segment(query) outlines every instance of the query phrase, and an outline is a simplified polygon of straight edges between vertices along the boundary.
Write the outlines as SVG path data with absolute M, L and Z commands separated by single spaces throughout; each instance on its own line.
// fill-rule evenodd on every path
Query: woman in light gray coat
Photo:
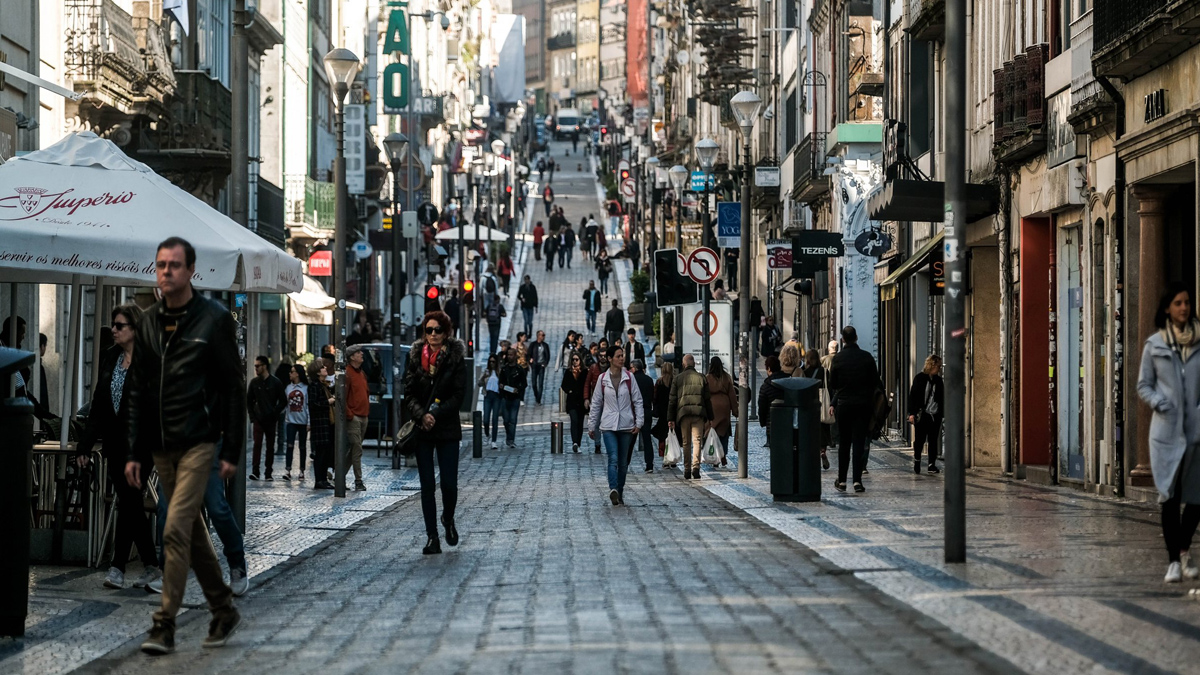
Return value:
M 1162 506 L 1162 527 L 1169 558 L 1165 582 L 1178 583 L 1184 577 L 1196 580 L 1200 572 L 1189 557 L 1188 550 L 1200 520 L 1200 378 L 1200 321 L 1195 317 L 1190 291 L 1181 284 L 1172 282 L 1161 299 L 1155 319 L 1158 330 L 1145 341 L 1137 387 L 1139 395 L 1154 410 L 1149 432 L 1151 468 Z

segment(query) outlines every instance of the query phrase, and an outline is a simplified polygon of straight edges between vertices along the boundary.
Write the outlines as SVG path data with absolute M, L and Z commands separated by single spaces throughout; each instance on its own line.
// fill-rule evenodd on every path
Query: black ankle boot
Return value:
M 441 554 L 440 540 L 436 537 L 432 537 L 427 540 L 427 544 L 423 549 L 423 555 L 437 554 Z
M 459 537 L 453 520 L 449 520 L 443 515 L 441 519 L 445 529 L 445 533 L 446 541 L 449 546 L 456 546 L 459 540 Z

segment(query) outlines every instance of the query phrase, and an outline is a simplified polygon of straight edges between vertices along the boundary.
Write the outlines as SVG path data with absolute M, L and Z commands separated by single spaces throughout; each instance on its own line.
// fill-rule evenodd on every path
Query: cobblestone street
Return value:
M 968 564 L 942 564 L 942 479 L 912 472 L 911 451 L 888 444 L 872 448 L 865 494 L 835 492 L 832 472 L 824 472 L 822 502 L 786 505 L 771 500 L 769 459 L 757 421 L 749 429 L 749 480 L 737 480 L 736 463 L 688 482 L 677 469 L 644 474 L 634 461 L 622 507 L 608 503 L 604 455 L 593 454 L 587 440 L 580 454 L 550 455 L 550 422 L 565 420 L 556 403 L 562 371 L 549 370 L 543 406 L 534 406 L 531 387 L 520 413 L 516 450 L 484 450 L 483 459 L 471 459 L 469 427 L 460 457 L 459 545 L 427 557 L 415 469 L 392 470 L 387 458 L 366 450 L 368 491 L 338 501 L 329 494 L 279 482 L 250 484 L 247 547 L 252 590 L 237 601 L 244 622 L 224 649 L 201 649 L 209 619 L 193 579 L 179 623 L 176 654 L 151 659 L 137 650 L 159 598 L 135 589 L 102 591 L 103 570 L 35 567 L 29 628 L 24 641 L 0 640 L 0 672 L 5 673 L 432 673 L 1118 673 L 1200 673 L 1200 605 L 1186 595 L 1197 584 L 1163 585 L 1164 563 L 1156 506 L 1029 484 L 978 471 L 968 473 Z M 528 252 L 517 255 L 517 275 L 531 274 L 542 306 L 534 321 L 556 353 L 567 330 L 584 326 L 581 295 L 595 270 L 576 253 L 572 267 L 549 271 Z M 556 173 L 552 184 L 570 222 L 600 211 L 593 177 L 555 143 L 556 159 L 572 170 Z M 628 262 L 619 261 L 609 296 L 629 304 Z M 521 326 L 514 282 L 506 328 L 511 338 Z

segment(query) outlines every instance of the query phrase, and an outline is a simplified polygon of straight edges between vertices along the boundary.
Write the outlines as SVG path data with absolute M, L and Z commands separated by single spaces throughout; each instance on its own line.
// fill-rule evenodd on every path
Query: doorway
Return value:
M 1058 308 L 1057 381 L 1059 418 L 1057 424 L 1059 456 L 1059 476 L 1083 481 L 1085 475 L 1085 462 L 1083 454 L 1083 426 L 1084 372 L 1082 354 L 1084 341 L 1083 304 L 1083 289 L 1081 263 L 1082 251 L 1082 229 L 1079 222 L 1058 228 L 1057 255 L 1057 303 Z

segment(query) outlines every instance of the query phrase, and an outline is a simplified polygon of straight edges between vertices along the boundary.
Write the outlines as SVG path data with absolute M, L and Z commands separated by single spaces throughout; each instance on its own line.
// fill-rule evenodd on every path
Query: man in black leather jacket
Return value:
M 828 375 L 831 400 L 840 434 L 839 449 L 839 470 L 835 488 L 844 492 L 853 447 L 853 482 L 855 492 L 864 492 L 861 477 L 867 461 L 868 434 L 875 391 L 883 388 L 874 358 L 857 346 L 858 336 L 854 326 L 846 326 L 842 329 L 843 347 L 834 357 Z
M 145 473 L 138 457 L 152 455 L 169 507 L 163 536 L 164 556 L 162 606 L 154 615 L 154 625 L 141 648 L 148 653 L 163 654 L 174 650 L 175 618 L 181 605 L 188 574 L 188 558 L 214 615 L 204 646 L 221 646 L 241 621 L 199 513 L 220 440 L 220 477 L 230 479 L 245 453 L 244 425 L 245 391 L 232 314 L 225 307 L 196 293 L 190 284 L 195 270 L 195 251 L 187 241 L 173 236 L 160 244 L 156 256 L 157 284 L 164 298 L 147 310 L 137 327 L 129 387 L 129 454 L 125 472 L 129 484 L 140 489 Z

